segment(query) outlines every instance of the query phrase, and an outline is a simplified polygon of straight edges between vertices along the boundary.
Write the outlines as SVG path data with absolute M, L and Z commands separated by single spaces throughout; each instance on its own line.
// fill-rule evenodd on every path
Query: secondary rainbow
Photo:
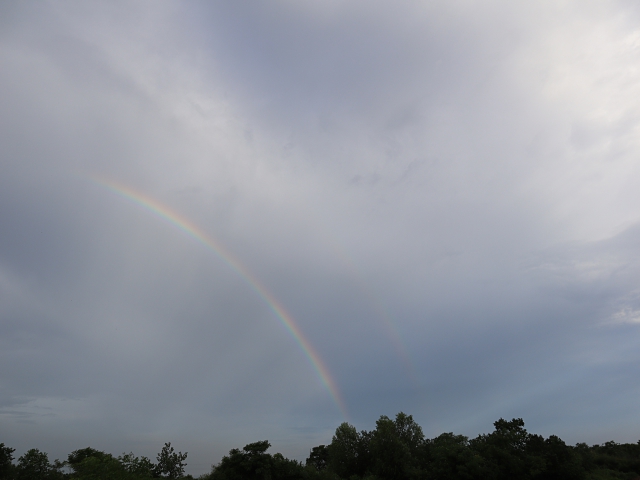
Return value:
M 329 392 L 333 400 L 345 418 L 348 418 L 346 407 L 335 382 L 321 358 L 310 343 L 305 337 L 293 318 L 277 300 L 257 278 L 219 242 L 185 217 L 153 198 L 122 184 L 96 176 L 90 176 L 94 181 L 123 197 L 134 202 L 174 225 L 210 249 L 231 268 L 261 297 L 296 341 L 312 365 L 319 378 Z
M 316 235 L 323 240 L 326 245 L 334 252 L 335 256 L 341 260 L 343 265 L 353 279 L 361 292 L 367 299 L 376 312 L 387 332 L 387 337 L 393 346 L 396 353 L 403 364 L 405 371 L 415 388 L 420 388 L 420 381 L 415 366 L 411 360 L 397 327 L 388 309 L 380 299 L 368 286 L 363 274 L 357 268 L 356 263 L 337 239 L 336 235 L 332 233 L 330 229 L 325 226 L 319 221 L 314 222 Z

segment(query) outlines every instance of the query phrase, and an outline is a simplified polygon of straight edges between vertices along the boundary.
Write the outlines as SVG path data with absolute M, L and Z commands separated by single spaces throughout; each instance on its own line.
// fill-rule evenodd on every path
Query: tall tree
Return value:
M 422 460 L 422 465 L 426 472 L 426 477 L 435 480 L 465 480 L 480 479 L 484 480 L 493 478 L 486 467 L 484 459 L 470 448 L 468 438 L 462 435 L 455 435 L 451 433 L 444 433 L 433 439 L 425 441 L 423 449 L 424 453 Z
M 55 480 L 63 477 L 61 470 L 63 464 L 56 460 L 53 465 L 49 462 L 47 454 L 36 449 L 30 449 L 18 459 L 18 463 L 16 467 L 16 476 L 17 480 Z
M 80 463 L 87 458 L 94 457 L 100 458 L 106 455 L 106 453 L 89 447 L 84 448 L 76 450 L 72 452 L 68 455 L 67 463 L 72 466 Z
M 163 476 L 172 480 L 180 478 L 184 475 L 184 470 L 187 464 L 183 461 L 187 458 L 188 453 L 177 452 L 176 453 L 170 442 L 165 444 L 161 451 L 157 456 L 157 464 L 155 468 L 155 473 L 161 476 Z
M 132 480 L 138 478 L 129 474 L 120 460 L 107 453 L 88 447 L 83 449 L 75 450 L 68 456 L 67 465 L 71 468 L 73 480 Z
M 306 477 L 304 467 L 298 462 L 284 458 L 279 452 L 273 455 L 266 453 L 271 444 L 265 440 L 246 445 L 242 450 L 232 449 L 227 456 L 224 456 L 218 465 L 214 466 L 207 480 L 301 480 Z
M 383 415 L 376 423 L 376 429 L 372 433 L 370 445 L 371 458 L 375 459 L 373 466 L 373 473 L 382 479 L 397 480 L 414 477 L 418 475 L 420 451 L 424 438 L 421 427 L 413 420 L 412 416 L 399 412 L 394 421 Z
M 542 460 L 538 457 L 530 454 L 527 447 L 531 437 L 524 427 L 524 421 L 520 418 L 507 421 L 501 418 L 494 423 L 495 431 L 487 435 L 480 435 L 471 441 L 472 448 L 485 458 L 498 480 L 527 480 L 543 470 Z
M 580 456 L 576 450 L 566 445 L 565 442 L 555 435 L 552 435 L 544 441 L 544 446 L 542 450 L 542 454 L 544 462 L 544 470 L 535 478 L 538 480 L 581 480 L 586 478 L 586 471 L 582 463 Z
M 331 443 L 328 447 L 329 457 L 328 463 L 329 467 L 334 473 L 343 478 L 348 478 L 352 476 L 361 476 L 365 473 L 368 466 L 368 447 L 369 437 L 366 432 L 358 433 L 355 427 L 344 421 L 336 430 Z
M 319 445 L 311 449 L 309 457 L 306 460 L 306 465 L 314 467 L 316 470 L 321 471 L 325 470 L 328 464 L 329 456 L 329 452 L 328 448 L 324 445 Z
M 10 480 L 13 476 L 13 453 L 15 449 L 8 447 L 3 443 L 0 443 L 0 480 Z
M 137 478 L 143 479 L 146 478 L 153 478 L 155 466 L 150 459 L 144 456 L 140 457 L 135 456 L 132 451 L 130 453 L 119 456 L 118 459 L 127 473 Z

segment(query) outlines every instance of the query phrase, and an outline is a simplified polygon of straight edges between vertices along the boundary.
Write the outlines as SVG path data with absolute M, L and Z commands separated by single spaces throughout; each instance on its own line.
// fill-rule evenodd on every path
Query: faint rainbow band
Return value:
M 210 249 L 244 280 L 270 308 L 296 341 L 313 366 L 319 378 L 326 388 L 345 419 L 348 418 L 346 406 L 334 380 L 324 362 L 304 335 L 293 318 L 259 280 L 219 242 L 205 232 L 191 221 L 155 199 L 145 194 L 120 183 L 93 174 L 91 178 L 97 183 L 107 188 L 118 195 L 134 202 L 174 225 Z

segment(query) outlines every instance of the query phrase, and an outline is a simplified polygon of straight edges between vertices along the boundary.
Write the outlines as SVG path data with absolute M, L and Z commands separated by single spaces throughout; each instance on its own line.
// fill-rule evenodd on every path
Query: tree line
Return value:
M 117 457 L 90 447 L 73 451 L 63 463 L 57 459 L 50 463 L 47 453 L 34 448 L 27 451 L 24 455 L 20 456 L 15 464 L 13 454 L 15 450 L 0 442 L 0 480 L 138 480 L 154 478 L 181 479 L 190 479 L 194 477 L 184 475 L 186 464 L 187 453 L 176 452 L 170 443 L 166 443 L 157 457 L 157 463 L 152 462 L 149 458 L 143 456 L 137 457 L 133 453 L 123 454 Z
M 494 421 L 494 431 L 471 439 L 463 435 L 444 433 L 432 439 L 425 438 L 421 427 L 411 417 L 401 412 L 393 419 L 381 415 L 373 431 L 359 431 L 348 423 L 342 423 L 336 430 L 330 444 L 313 447 L 304 463 L 286 458 L 281 453 L 269 454 L 270 443 L 266 440 L 249 444 L 240 449 L 234 448 L 217 464 L 212 466 L 211 472 L 200 476 L 200 480 L 454 480 L 640 480 L 640 444 L 620 444 L 612 441 L 591 446 L 581 442 L 572 447 L 555 435 L 545 437 L 527 432 L 522 419 Z M 154 478 L 194 479 L 183 472 L 188 453 L 176 452 L 168 442 L 157 456 L 156 463 L 145 457 L 136 457 L 132 452 L 118 457 L 90 448 L 73 451 L 63 463 L 57 460 L 51 463 L 45 453 L 33 448 L 13 463 L 13 450 L 0 443 L 0 479 L 23 480 L 134 480 Z

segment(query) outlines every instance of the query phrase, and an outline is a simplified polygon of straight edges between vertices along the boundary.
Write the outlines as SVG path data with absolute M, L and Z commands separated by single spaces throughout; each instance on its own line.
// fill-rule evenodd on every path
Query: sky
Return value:
M 189 454 L 187 473 L 202 474 L 232 448 L 266 439 L 288 458 L 304 460 L 312 446 L 326 443 L 343 420 L 370 431 L 380 415 L 411 414 L 429 438 L 450 431 L 472 437 L 490 432 L 496 419 L 524 418 L 527 430 L 573 443 L 636 442 L 640 437 L 640 131 L 640 7 L 633 1 L 384 1 L 376 0 L 166 1 L 29 1 L 0 3 L 0 440 L 20 454 L 37 447 L 54 459 L 88 446 L 116 454 L 129 451 L 154 458 L 166 441 Z

